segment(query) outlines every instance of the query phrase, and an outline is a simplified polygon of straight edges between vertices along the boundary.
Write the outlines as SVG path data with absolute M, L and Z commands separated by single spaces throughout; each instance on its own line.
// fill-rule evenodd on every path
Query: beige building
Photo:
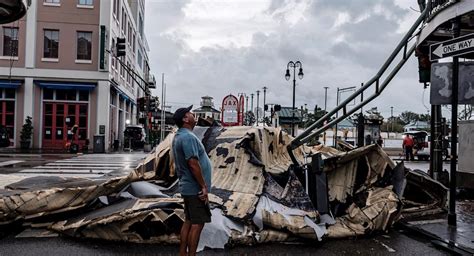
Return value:
M 50 149 L 61 149 L 65 147 L 70 124 L 78 124 L 77 140 L 82 147 L 90 140 L 91 149 L 94 136 L 104 136 L 106 150 L 110 150 L 115 140 L 123 142 L 123 133 L 126 123 L 136 124 L 138 115 L 136 105 L 137 98 L 143 96 L 144 82 L 126 72 L 124 65 L 146 80 L 150 80 L 148 60 L 148 47 L 144 32 L 144 0 L 38 0 L 32 1 L 25 16 L 20 20 L 0 26 L 0 125 L 4 125 L 8 129 L 13 147 L 19 147 L 21 125 L 27 116 L 33 117 L 33 148 Z M 120 62 L 113 57 L 117 38 L 126 38 L 126 56 L 120 57 Z

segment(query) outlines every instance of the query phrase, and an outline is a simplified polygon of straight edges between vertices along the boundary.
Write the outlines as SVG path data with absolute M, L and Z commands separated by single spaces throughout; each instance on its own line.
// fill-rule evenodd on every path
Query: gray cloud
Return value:
M 392 0 L 364 0 L 352 1 L 342 0 L 312 1 L 302 19 L 295 23 L 288 23 L 280 12 L 290 0 L 273 0 L 264 13 L 272 18 L 276 25 L 273 31 L 259 31 L 252 34 L 250 46 L 233 45 L 227 46 L 208 45 L 197 51 L 191 49 L 186 40 L 189 35 L 178 29 L 185 18 L 181 8 L 186 7 L 187 1 L 147 1 L 147 35 L 151 50 L 150 55 L 152 71 L 157 75 L 164 72 L 166 77 L 168 101 L 175 107 L 190 103 L 198 105 L 201 96 L 207 95 L 214 96 L 217 107 L 225 95 L 243 92 L 249 94 L 265 86 L 269 87 L 266 101 L 290 106 L 292 97 L 292 84 L 284 79 L 284 74 L 288 60 L 300 60 L 303 64 L 305 75 L 304 80 L 297 80 L 296 98 L 298 106 L 306 104 L 312 109 L 315 104 L 324 105 L 324 86 L 330 86 L 328 97 L 328 109 L 335 105 L 336 87 L 358 86 L 371 78 L 389 55 L 402 36 L 397 31 L 403 31 L 409 28 L 400 29 L 400 24 L 406 19 L 408 6 L 404 9 L 394 4 Z M 425 112 L 421 99 L 423 86 L 417 83 L 416 62 L 411 60 L 396 79 L 377 102 L 381 108 L 390 110 L 390 106 L 410 106 L 413 111 Z M 338 15 L 343 12 L 348 14 L 349 22 L 336 25 Z M 242 32 L 236 27 L 236 31 L 228 31 L 229 34 Z

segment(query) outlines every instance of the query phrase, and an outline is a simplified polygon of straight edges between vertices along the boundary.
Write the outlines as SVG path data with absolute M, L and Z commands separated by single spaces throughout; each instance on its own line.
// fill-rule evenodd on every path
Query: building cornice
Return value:
M 13 68 L 10 73 L 10 68 L 4 67 L 0 67 L 0 74 L 9 74 L 13 77 L 22 79 L 23 78 L 43 79 L 66 80 L 79 80 L 90 81 L 109 80 L 109 72 L 90 71 L 74 70 L 47 69 L 42 69 L 34 68 L 36 69 L 24 68 Z

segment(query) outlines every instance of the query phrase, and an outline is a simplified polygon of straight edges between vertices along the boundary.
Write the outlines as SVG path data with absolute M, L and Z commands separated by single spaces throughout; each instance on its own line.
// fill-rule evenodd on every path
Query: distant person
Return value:
M 406 137 L 404 138 L 402 146 L 405 153 L 405 157 L 407 161 L 412 160 L 413 162 L 414 158 L 413 151 L 414 142 L 410 135 L 406 135 Z
M 381 135 L 380 134 L 377 140 L 377 143 L 381 148 L 383 144 L 383 140 Z
M 366 134 L 365 141 L 365 145 L 369 145 L 372 144 L 372 138 L 370 134 L 368 134 L 367 136 Z
M 180 108 L 174 113 L 173 118 L 176 124 L 179 128 L 175 135 L 172 144 L 172 151 L 179 180 L 179 189 L 184 201 L 184 205 L 185 221 L 181 229 L 180 236 L 180 255 L 196 255 L 196 252 L 201 232 L 205 223 L 211 222 L 211 214 L 209 206 L 208 194 L 211 184 L 211 178 L 212 166 L 209 158 L 202 143 L 192 131 L 196 124 L 196 119 L 193 113 L 190 112 L 192 106 L 185 108 Z

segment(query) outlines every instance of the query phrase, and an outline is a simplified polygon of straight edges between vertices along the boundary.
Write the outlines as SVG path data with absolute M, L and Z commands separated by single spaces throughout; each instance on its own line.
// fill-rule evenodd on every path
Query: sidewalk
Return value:
M 434 219 L 430 216 L 426 216 L 425 219 L 419 219 L 402 223 L 403 226 L 409 229 L 420 233 L 429 237 L 434 245 L 449 251 L 452 253 L 460 255 L 474 255 L 474 200 L 460 200 L 456 202 L 457 226 L 449 226 L 447 220 L 447 214 L 443 214 Z
M 127 149 L 115 151 L 111 150 L 109 152 L 101 153 L 94 153 L 93 150 L 81 151 L 75 154 L 69 153 L 64 149 L 31 149 L 25 150 L 18 148 L 0 148 L 0 156 L 10 155 L 14 154 L 16 156 L 28 157 L 32 157 L 40 155 L 53 155 L 57 156 L 59 155 L 70 156 L 86 154 L 109 154 L 132 153 L 144 153 L 143 149 L 139 150 L 140 149 L 130 151 Z

